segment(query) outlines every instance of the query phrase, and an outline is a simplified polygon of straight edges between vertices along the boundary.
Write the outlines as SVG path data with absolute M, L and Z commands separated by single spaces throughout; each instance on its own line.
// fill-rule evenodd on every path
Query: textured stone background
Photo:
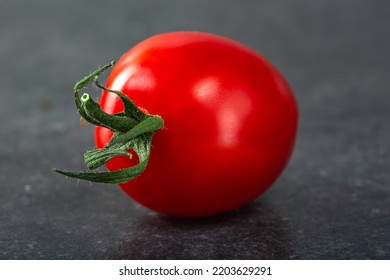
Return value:
M 107 1 L 1 0 L 0 8 L 0 259 L 7 259 L 333 259 L 390 259 L 390 125 L 390 70 L 389 1 L 337 0 L 320 1 L 302 0 L 288 1 L 227 0 L 221 1 L 193 0 L 139 1 L 117 0 Z M 150 212 L 130 200 L 115 186 L 91 185 L 62 177 L 52 172 L 51 167 L 61 167 L 74 170 L 83 168 L 81 153 L 93 145 L 92 128 L 80 130 L 71 92 L 74 82 L 91 70 L 119 56 L 137 42 L 151 35 L 172 30 L 198 30 L 221 34 L 245 43 L 263 54 L 283 72 L 294 90 L 300 105 L 300 125 L 296 149 L 288 167 L 272 189 L 248 206 L 220 216 L 195 220 L 175 219 Z

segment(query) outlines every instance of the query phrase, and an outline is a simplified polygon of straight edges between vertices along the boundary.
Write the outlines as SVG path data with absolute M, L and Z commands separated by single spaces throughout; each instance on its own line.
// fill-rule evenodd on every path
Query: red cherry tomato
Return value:
M 140 43 L 124 54 L 114 67 L 110 75 L 106 86 L 111 89 L 122 91 L 147 113 L 159 115 L 164 119 L 165 127 L 156 133 L 153 139 L 150 159 L 146 170 L 134 180 L 120 185 L 126 193 L 141 204 L 153 210 L 170 215 L 183 216 L 206 216 L 226 211 L 240 206 L 252 200 L 269 188 L 284 168 L 292 152 L 296 135 L 298 111 L 294 96 L 281 74 L 266 60 L 248 47 L 224 37 L 198 32 L 174 32 L 154 36 Z M 100 102 L 102 109 L 108 113 L 117 113 L 123 111 L 123 105 L 116 94 L 104 91 Z M 137 164 L 137 157 L 116 156 L 106 164 L 110 171 L 128 167 Z M 95 136 L 97 148 L 103 148 L 112 136 L 112 132 L 106 128 L 96 127 Z

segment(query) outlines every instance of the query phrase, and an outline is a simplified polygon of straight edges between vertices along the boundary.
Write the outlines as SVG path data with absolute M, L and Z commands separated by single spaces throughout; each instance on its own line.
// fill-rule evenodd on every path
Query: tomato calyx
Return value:
M 94 125 L 105 127 L 113 131 L 113 136 L 109 143 L 103 148 L 87 151 L 84 155 L 84 162 L 89 170 L 94 170 L 100 167 L 115 156 L 122 155 L 131 157 L 133 155 L 127 151 L 132 150 L 138 155 L 139 161 L 137 165 L 119 170 L 108 172 L 73 172 L 56 169 L 54 171 L 67 176 L 99 183 L 115 184 L 128 182 L 142 173 L 147 166 L 150 154 L 152 139 L 155 132 L 164 127 L 164 121 L 160 116 L 147 114 L 141 111 L 126 95 L 119 91 L 109 89 L 99 84 L 98 79 L 102 73 L 115 64 L 115 60 L 98 69 L 75 84 L 74 89 L 74 100 L 79 113 L 83 120 Z M 99 104 L 92 100 L 88 93 L 84 93 L 80 99 L 79 91 L 87 86 L 92 80 L 98 88 L 117 94 L 124 105 L 124 111 L 113 115 L 108 114 L 101 109 Z

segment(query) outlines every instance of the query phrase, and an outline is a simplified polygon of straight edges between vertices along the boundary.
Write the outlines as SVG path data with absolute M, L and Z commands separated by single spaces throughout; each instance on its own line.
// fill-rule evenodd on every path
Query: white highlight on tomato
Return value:
M 252 105 L 249 98 L 239 90 L 235 91 L 223 89 L 223 86 L 218 79 L 212 78 L 207 78 L 198 83 L 193 89 L 195 99 L 212 110 L 217 110 L 218 136 L 219 146 L 226 148 L 232 147 L 239 142 L 240 129 L 244 119 L 248 116 Z M 238 106 L 239 110 L 236 110 Z
M 149 69 L 140 67 L 135 65 L 136 66 L 128 66 L 116 77 L 111 86 L 111 89 L 116 90 L 121 90 L 126 83 L 126 88 L 130 89 L 139 90 L 149 90 L 155 87 L 155 78 L 153 74 Z
M 214 106 L 219 96 L 218 95 L 219 90 L 220 86 L 218 80 L 213 78 L 207 78 L 205 79 L 204 79 L 196 85 L 195 84 L 194 90 L 194 94 L 196 99 L 201 103 L 205 105 Z
M 240 91 L 231 92 L 226 94 L 219 109 L 218 115 L 219 135 L 218 135 L 220 146 L 227 148 L 235 146 L 240 140 L 239 138 L 241 134 L 240 132 L 241 126 L 244 122 L 244 120 L 248 115 L 250 111 L 252 105 L 250 100 L 244 93 L 242 95 Z

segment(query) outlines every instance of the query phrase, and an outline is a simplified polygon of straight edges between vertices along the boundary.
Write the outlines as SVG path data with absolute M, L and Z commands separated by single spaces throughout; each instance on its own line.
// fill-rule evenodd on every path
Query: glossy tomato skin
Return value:
M 298 110 L 293 94 L 282 76 L 270 63 L 249 48 L 227 38 L 200 32 L 174 32 L 154 36 L 138 44 L 122 56 L 113 69 L 108 79 L 107 87 L 121 91 L 131 98 L 143 110 L 151 114 L 159 115 L 164 119 L 165 127 L 154 135 L 150 160 L 146 170 L 134 180 L 120 185 L 125 192 L 141 204 L 153 210 L 170 215 L 191 217 L 212 215 L 238 207 L 252 200 L 265 191 L 281 173 L 292 153 L 297 129 Z M 123 110 L 123 105 L 114 93 L 103 92 L 100 102 L 103 110 L 109 113 L 116 113 Z M 116 157 L 107 163 L 107 169 L 114 170 L 125 168 L 137 163 L 136 156 L 131 160 L 127 157 Z M 95 133 L 97 147 L 101 148 L 108 142 L 112 134 L 107 128 L 97 127 Z

